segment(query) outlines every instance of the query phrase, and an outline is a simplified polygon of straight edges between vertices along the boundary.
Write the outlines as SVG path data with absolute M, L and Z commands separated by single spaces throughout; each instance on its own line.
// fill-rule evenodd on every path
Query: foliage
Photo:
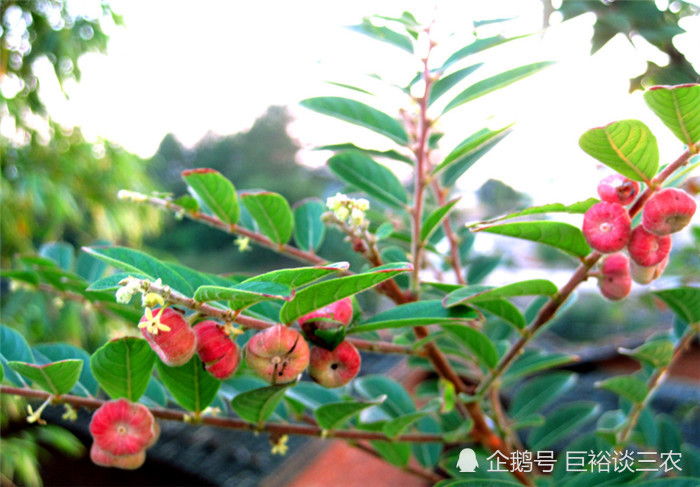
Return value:
M 466 225 L 458 210 L 455 183 L 509 128 L 494 131 L 484 128 L 438 157 L 439 135 L 433 128 L 443 112 L 464 109 L 472 99 L 489 96 L 548 65 L 546 61 L 525 66 L 498 66 L 499 74 L 472 80 L 475 70 L 463 71 L 471 55 L 514 39 L 477 37 L 436 66 L 430 26 L 421 26 L 409 12 L 398 18 L 372 17 L 355 30 L 415 54 L 417 75 L 400 88 L 411 111 L 396 106 L 390 114 L 371 105 L 377 100 L 353 88 L 353 98 L 337 96 L 306 99 L 301 106 L 375 132 L 392 144 L 391 152 L 360 148 L 351 142 L 334 147 L 328 166 L 351 194 L 328 198 L 327 209 L 302 211 L 279 192 L 241 190 L 242 185 L 213 168 L 186 169 L 180 174 L 189 194 L 180 197 L 123 190 L 120 197 L 134 204 L 160 208 L 304 263 L 247 277 L 220 265 L 213 274 L 127 247 L 93 245 L 82 249 L 83 266 L 73 263 L 73 247 L 54 243 L 41 256 L 23 255 L 3 275 L 13 281 L 91 305 L 100 312 L 123 318 L 132 328 L 90 354 L 64 344 L 30 345 L 20 333 L 3 325 L 0 356 L 5 384 L 0 391 L 98 408 L 107 396 L 143 402 L 157 418 L 268 433 L 275 453 L 286 452 L 286 434 L 369 441 L 368 450 L 392 464 L 440 485 L 462 485 L 452 447 L 476 449 L 480 463 L 501 454 L 511 474 L 482 470 L 465 483 L 475 485 L 583 485 L 610 480 L 607 471 L 577 473 L 563 468 L 569 451 L 680 451 L 682 438 L 673 419 L 648 415 L 650 400 L 675 358 L 696 337 L 700 323 L 700 288 L 696 280 L 652 293 L 676 315 L 676 325 L 649 336 L 636 348 L 619 351 L 641 363 L 638 373 L 618 375 L 595 384 L 618 399 L 616 409 L 604 412 L 600 403 L 568 397 L 578 375 L 558 369 L 578 359 L 565 350 L 548 350 L 531 342 L 570 302 L 582 281 L 601 275 L 596 265 L 602 256 L 589 247 L 579 227 L 560 220 L 585 213 L 595 201 L 553 203 Z M 634 218 L 649 198 L 673 177 L 683 179 L 685 166 L 698 154 L 700 109 L 697 84 L 648 90 L 645 100 L 687 148 L 675 162 L 661 166 L 655 137 L 642 121 L 624 120 L 588 131 L 580 138 L 580 148 L 611 169 L 644 182 L 647 187 L 628 211 Z M 366 353 L 401 353 L 412 367 L 427 369 L 438 382 L 426 382 L 412 395 L 403 384 L 381 374 L 358 377 L 335 392 L 301 377 L 276 384 L 293 352 L 309 362 L 307 344 L 294 328 L 307 314 L 340 300 L 371 292 L 387 298 L 389 309 L 375 314 L 355 303 L 353 321 L 338 323 L 317 336 L 327 345 L 344 340 Z M 188 326 L 203 318 L 213 319 L 246 350 L 244 363 L 233 377 L 222 382 L 206 372 L 198 355 L 182 366 L 169 367 L 150 350 L 156 338 L 165 343 L 174 331 L 160 323 L 156 305 L 182 310 Z M 496 286 L 479 284 L 499 263 L 473 257 L 471 244 L 484 232 L 551 246 L 567 256 L 571 277 L 561 288 L 544 278 L 502 281 Z M 254 380 L 262 354 L 252 357 L 246 341 L 260 330 L 283 331 L 296 340 L 287 346 L 281 333 L 271 334 L 271 385 Z M 346 234 L 347 246 L 365 261 L 363 266 L 331 261 L 322 252 L 325 226 Z M 548 476 L 518 468 L 516 452 L 556 453 L 557 468 Z M 653 485 L 666 480 L 638 471 L 610 481 L 630 485 Z M 386 159 L 410 164 L 412 183 L 401 180 Z M 691 101 L 669 107 L 668 98 Z M 482 193 L 504 190 L 489 184 Z M 217 417 L 210 415 L 212 406 L 221 409 Z

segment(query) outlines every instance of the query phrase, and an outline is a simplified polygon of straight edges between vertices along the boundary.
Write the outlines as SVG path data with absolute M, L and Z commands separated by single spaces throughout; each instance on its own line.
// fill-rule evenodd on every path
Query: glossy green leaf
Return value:
M 421 228 L 420 239 L 422 242 L 426 241 L 443 221 L 461 198 L 459 197 L 446 203 L 432 212 L 425 220 Z
M 512 325 L 519 330 L 522 330 L 526 325 L 526 321 L 524 317 L 517 307 L 505 299 L 494 299 L 496 300 L 482 301 L 472 304 L 477 308 L 495 315 Z
M 238 284 L 230 287 L 212 286 L 201 286 L 195 292 L 194 299 L 199 302 L 230 300 L 230 307 L 235 310 L 238 310 L 269 299 L 276 299 L 290 301 L 294 296 L 294 292 L 288 285 L 270 282 L 252 282 Z
M 515 82 L 523 79 L 539 71 L 552 64 L 552 62 L 538 62 L 511 69 L 480 81 L 472 85 L 463 91 L 448 103 L 443 112 L 444 113 L 463 104 L 495 91 L 505 87 Z
M 76 359 L 67 359 L 44 365 L 36 365 L 23 362 L 11 361 L 7 363 L 10 368 L 24 376 L 44 390 L 54 395 L 68 394 L 78 381 L 83 365 L 83 361 Z
M 235 396 L 231 402 L 234 411 L 244 420 L 255 424 L 261 424 L 269 418 L 282 400 L 290 385 L 287 384 L 283 385 L 275 385 L 243 392 Z
M 404 467 L 409 464 L 411 453 L 411 445 L 407 443 L 390 443 L 379 441 L 370 441 L 371 445 L 378 454 L 390 464 L 400 467 Z
M 205 371 L 204 366 L 196 354 L 187 364 L 177 367 L 169 367 L 159 360 L 155 362 L 160 379 L 165 386 L 180 406 L 189 411 L 200 412 L 210 405 L 217 395 L 221 382 Z
M 348 421 L 357 415 L 363 410 L 369 407 L 377 405 L 382 403 L 385 397 L 378 397 L 375 401 L 369 402 L 356 402 L 354 401 L 325 404 L 314 411 L 314 415 L 320 427 L 326 430 L 338 429 L 343 427 Z
M 279 194 L 271 192 L 260 192 L 256 193 L 245 193 L 241 194 L 241 199 L 242 203 L 255 221 L 261 233 L 262 233 L 275 243 L 282 244 L 288 242 L 291 237 L 293 232 L 294 218 L 289 204 L 285 198 Z
M 512 364 L 506 371 L 503 376 L 503 381 L 508 383 L 527 375 L 574 362 L 578 360 L 577 356 L 566 354 L 541 352 L 537 350 L 530 350 L 526 349 Z
M 337 301 L 371 288 L 384 281 L 402 273 L 411 271 L 412 267 L 409 263 L 390 264 L 374 268 L 364 273 L 333 279 L 310 285 L 297 293 L 293 300 L 284 304 L 280 313 L 281 322 L 289 323 L 310 312 Z
M 23 387 L 27 385 L 25 380 L 6 365 L 11 361 L 15 361 L 29 363 L 34 363 L 34 358 L 31 349 L 23 336 L 15 330 L 5 325 L 0 325 L 0 359 L 4 373 L 5 378 L 16 386 Z
M 70 271 L 73 269 L 74 255 L 74 250 L 73 246 L 65 242 L 50 242 L 52 243 L 43 244 L 39 250 L 39 255 L 55 262 L 62 270 Z
M 577 374 L 570 372 L 563 371 L 561 372 L 555 372 L 533 378 L 517 390 L 510 403 L 509 414 L 513 419 L 522 419 L 539 411 L 546 406 L 571 389 L 575 384 L 577 380 Z
M 322 244 L 325 237 L 325 226 L 321 218 L 327 210 L 326 206 L 319 199 L 307 199 L 293 209 L 294 223 L 294 240 L 297 246 L 303 250 L 308 251 L 317 251 Z
M 370 106 L 355 100 L 339 97 L 318 97 L 306 99 L 300 102 L 301 105 L 309 109 L 367 128 L 387 137 L 401 145 L 408 145 L 408 136 L 404 129 L 398 121 L 386 114 Z
M 473 42 L 457 51 L 448 57 L 439 70 L 444 72 L 449 67 L 455 63 L 471 55 L 505 43 L 514 40 L 525 37 L 530 34 L 506 38 L 501 35 L 487 38 L 477 39 Z
M 383 430 L 384 434 L 391 438 L 394 438 L 401 434 L 414 423 L 427 415 L 427 412 L 416 412 L 414 413 L 406 414 L 395 418 L 386 422 L 383 426 Z
M 205 168 L 199 168 L 181 172 L 183 179 L 189 187 L 204 203 L 212 212 L 216 216 L 224 222 L 234 224 L 238 222 L 240 212 L 239 203 L 233 183 L 227 179 L 216 170 Z
M 447 307 L 454 306 L 460 304 L 478 303 L 493 300 L 520 296 L 543 295 L 552 296 L 558 292 L 557 286 L 550 281 L 542 279 L 535 279 L 533 280 L 522 281 L 495 288 L 487 288 L 484 286 L 465 286 L 450 293 L 443 299 L 443 304 Z
M 686 145 L 691 146 L 700 141 L 700 84 L 685 84 L 677 86 L 655 86 L 648 89 L 644 94 L 644 99 L 650 108 L 674 134 Z
M 643 344 L 632 350 L 622 348 L 618 349 L 620 353 L 630 356 L 641 362 L 649 364 L 656 368 L 668 366 L 672 360 L 674 347 L 673 343 L 669 340 L 653 340 Z
M 477 63 L 477 64 L 461 69 L 439 79 L 434 83 L 430 91 L 428 107 L 433 104 L 436 100 L 460 82 L 470 74 L 475 71 L 483 65 L 483 63 Z
M 552 246 L 576 257 L 584 257 L 589 254 L 591 250 L 586 241 L 581 230 L 579 228 L 567 223 L 551 221 L 535 221 L 531 222 L 515 222 L 481 228 L 478 231 L 503 235 L 532 241 Z
M 588 199 L 574 203 L 570 205 L 565 205 L 560 203 L 556 203 L 532 207 L 492 219 L 483 221 L 475 222 L 467 225 L 467 228 L 493 224 L 508 219 L 537 214 L 554 213 L 583 214 L 592 206 L 601 201 L 595 198 L 588 198 Z
M 442 324 L 441 327 L 449 332 L 458 339 L 461 344 L 467 347 L 480 362 L 490 369 L 496 366 L 498 362 L 498 353 L 494 345 L 484 334 L 477 330 L 468 326 L 460 325 L 448 325 Z
M 681 319 L 690 324 L 694 324 L 700 322 L 700 287 L 683 286 L 681 287 L 653 292 L 657 296 L 665 302 Z
M 43 364 L 71 359 L 77 359 L 83 362 L 78 382 L 70 392 L 73 394 L 81 396 L 95 396 L 100 386 L 90 370 L 90 355 L 84 350 L 68 343 L 49 343 L 37 345 L 33 348 L 37 363 Z
M 587 153 L 617 172 L 632 180 L 641 181 L 651 180 L 657 174 L 659 163 L 659 156 L 656 138 L 645 124 L 637 120 L 623 120 L 601 127 L 592 129 L 583 134 L 579 140 L 580 147 Z
M 386 399 L 376 408 L 382 411 L 387 419 L 399 417 L 416 411 L 415 404 L 406 390 L 400 383 L 388 377 L 380 375 L 370 375 L 357 378 L 353 381 L 354 388 L 364 397 L 375 400 L 386 395 Z
M 410 38 L 387 27 L 373 25 L 368 19 L 363 19 L 362 24 L 347 27 L 354 31 L 368 36 L 374 39 L 390 44 L 408 52 L 413 54 L 413 43 Z
M 608 390 L 634 403 L 639 403 L 643 402 L 647 395 L 647 388 L 646 383 L 637 377 L 627 375 L 629 376 L 617 376 L 595 383 L 596 387 Z
M 304 286 L 329 275 L 346 271 L 349 269 L 349 262 L 337 262 L 319 266 L 307 267 L 293 268 L 277 270 L 262 274 L 256 276 L 245 280 L 240 284 L 259 282 L 267 282 L 281 284 L 294 288 Z
M 414 302 L 395 306 L 386 311 L 377 314 L 349 330 L 351 334 L 383 329 L 404 327 L 421 326 L 444 323 L 455 323 L 478 318 L 478 314 L 472 309 L 464 306 L 445 308 L 439 299 Z
M 404 207 L 408 201 L 408 197 L 402 184 L 392 171 L 364 155 L 356 152 L 346 152 L 331 157 L 328 161 L 329 168 L 336 176 L 348 184 L 364 192 L 368 195 L 386 204 L 399 209 Z
M 413 166 L 413 159 L 392 149 L 382 151 L 380 150 L 368 149 L 360 147 L 352 143 L 343 143 L 339 144 L 336 144 L 321 146 L 313 150 L 328 150 L 336 152 L 343 152 L 352 151 L 359 152 L 372 157 L 382 157 L 406 163 Z
M 125 398 L 135 403 L 146 391 L 156 358 L 154 353 L 146 340 L 133 337 L 124 337 L 109 341 L 95 352 L 90 359 L 90 367 L 93 375 L 100 385 L 112 399 Z
M 476 132 L 465 139 L 455 147 L 433 171 L 432 174 L 436 174 L 451 166 L 458 166 L 461 162 L 466 160 L 483 149 L 500 140 L 508 134 L 512 125 L 510 125 L 497 130 L 483 129 Z M 469 168 L 465 167 L 460 173 L 460 175 Z M 452 177 L 451 180 L 456 180 L 456 177 Z M 476 160 L 475 158 L 472 163 Z
M 183 195 L 174 200 L 173 203 L 186 211 L 193 212 L 199 211 L 200 208 L 197 199 L 189 195 Z
M 529 450 L 540 451 L 551 446 L 572 431 L 593 419 L 599 412 L 599 405 L 594 403 L 586 402 L 577 402 L 564 405 L 551 412 L 547 418 L 544 425 L 532 431 L 528 439 Z

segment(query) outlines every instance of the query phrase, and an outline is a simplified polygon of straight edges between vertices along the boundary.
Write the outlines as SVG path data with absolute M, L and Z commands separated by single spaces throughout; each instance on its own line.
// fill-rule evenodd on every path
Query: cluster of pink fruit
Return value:
M 602 201 L 594 205 L 585 213 L 582 230 L 587 241 L 592 248 L 606 255 L 600 267 L 599 286 L 603 295 L 610 300 L 618 300 L 627 296 L 631 290 L 632 280 L 641 284 L 647 284 L 660 276 L 667 264 L 672 243 L 671 234 L 679 231 L 689 223 L 696 209 L 696 203 L 690 195 L 682 190 L 674 188 L 665 188 L 654 193 L 646 202 L 642 210 L 641 224 L 633 228 L 631 217 L 625 206 L 632 204 L 640 192 L 640 184 L 617 174 L 604 178 L 598 185 L 598 193 Z M 621 251 L 626 248 L 631 260 Z

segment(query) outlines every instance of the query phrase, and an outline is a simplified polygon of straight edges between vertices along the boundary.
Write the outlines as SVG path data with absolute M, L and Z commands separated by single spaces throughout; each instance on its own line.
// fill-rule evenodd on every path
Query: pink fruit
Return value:
M 631 274 L 634 281 L 640 284 L 648 284 L 659 277 L 660 277 L 669 261 L 668 256 L 657 265 L 644 267 L 637 264 L 633 261 L 631 263 Z
M 314 381 L 327 388 L 335 388 L 340 387 L 346 384 L 357 375 L 360 369 L 361 361 L 360 355 L 354 345 L 346 340 L 339 344 L 334 351 L 330 351 L 321 347 L 312 347 L 310 354 L 309 374 Z
M 141 332 L 149 343 L 151 347 L 165 364 L 171 366 L 181 366 L 188 362 L 192 357 L 196 350 L 196 337 L 194 332 L 182 315 L 173 309 L 167 308 L 163 312 L 159 319 L 162 324 L 170 328 L 170 332 L 161 329 L 154 333 L 149 332 L 147 328 L 141 328 Z M 158 315 L 160 309 L 156 309 L 151 311 L 154 317 Z M 142 323 L 147 322 L 149 317 L 145 316 L 139 321 Z
M 632 231 L 628 246 L 628 251 L 630 256 L 634 262 L 641 266 L 647 267 L 656 265 L 663 261 L 669 254 L 671 249 L 672 243 L 670 236 L 659 236 L 649 232 L 640 224 Z
M 154 419 L 149 410 L 143 405 L 131 402 L 123 398 L 106 402 L 93 414 L 89 428 L 95 443 L 99 449 L 116 456 L 127 455 L 134 455 L 145 449 L 155 436 Z
M 235 373 L 240 361 L 240 355 L 238 346 L 231 340 L 225 332 L 222 326 L 213 321 L 203 321 L 194 326 L 194 330 L 197 337 L 197 353 L 204 364 L 207 371 L 216 378 L 223 380 L 230 378 Z
M 133 470 L 142 466 L 145 461 L 145 450 L 141 450 L 135 454 L 127 455 L 113 455 L 99 448 L 96 443 L 93 443 L 90 452 L 90 457 L 93 463 L 100 466 L 109 467 L 114 467 L 129 470 Z
M 333 329 L 343 325 L 347 326 L 352 319 L 353 313 L 352 299 L 348 297 L 330 304 L 301 317 L 298 321 L 307 339 L 313 344 L 324 347 L 327 343 L 315 334 L 316 329 L 326 330 Z
M 666 188 L 652 195 L 646 203 L 642 212 L 642 223 L 645 229 L 652 233 L 662 236 L 677 232 L 686 226 L 690 221 L 696 210 L 696 204 L 692 197 L 684 191 L 674 188 Z
M 292 381 L 307 368 L 309 361 L 309 347 L 300 333 L 293 329 L 280 325 L 276 325 L 255 334 L 247 343 L 244 350 L 246 363 L 251 370 L 262 378 L 273 384 L 287 383 Z
M 625 297 L 630 293 L 632 281 L 629 270 L 629 261 L 626 255 L 620 253 L 616 253 L 608 256 L 604 259 L 601 268 L 601 276 L 598 282 L 602 295 L 611 300 L 619 300 Z
M 597 187 L 598 194 L 603 201 L 611 203 L 616 203 L 622 205 L 627 205 L 633 202 L 640 190 L 640 186 L 638 182 L 629 179 L 619 174 L 614 174 L 608 176 L 601 180 Z
M 596 250 L 603 253 L 612 253 L 623 249 L 628 242 L 630 235 L 631 221 L 627 210 L 622 206 L 616 203 L 601 202 L 594 205 L 585 213 L 583 223 L 583 233 L 590 246 Z

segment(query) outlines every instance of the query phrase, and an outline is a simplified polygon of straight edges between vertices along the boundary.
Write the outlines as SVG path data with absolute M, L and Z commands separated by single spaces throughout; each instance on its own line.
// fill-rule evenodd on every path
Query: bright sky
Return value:
M 296 106 L 305 97 L 324 95 L 358 97 L 357 93 L 323 83 L 330 80 L 376 89 L 377 83 L 362 75 L 373 72 L 405 85 L 417 68 L 408 54 L 345 29 L 370 14 L 400 15 L 403 10 L 412 10 L 420 20 L 436 16 L 437 57 L 443 59 L 470 41 L 471 19 L 517 17 L 518 21 L 507 24 L 506 35 L 535 32 L 542 26 L 542 3 L 538 0 L 505 0 L 474 2 L 438 1 L 436 11 L 430 1 L 347 2 L 306 1 L 206 2 L 113 0 L 113 8 L 124 16 L 126 28 L 113 31 L 107 56 L 86 56 L 82 63 L 83 83 L 68 90 L 72 100 L 63 112 L 89 136 L 103 136 L 146 158 L 153 154 L 164 135 L 174 133 L 185 145 L 192 145 L 209 131 L 226 135 L 247 129 L 271 104 L 290 105 L 297 120 L 289 130 L 305 147 L 351 141 L 366 147 L 391 148 L 381 137 Z M 628 79 L 643 72 L 646 59 L 620 36 L 591 58 L 589 54 L 593 16 L 584 16 L 552 28 L 548 33 L 488 51 L 488 64 L 471 76 L 472 81 L 519 65 L 541 60 L 555 60 L 558 64 L 499 93 L 479 99 L 449 113 L 441 121 L 446 151 L 486 124 L 493 128 L 517 120 L 517 130 L 472 168 L 460 184 L 464 190 L 476 190 L 488 177 L 496 178 L 532 195 L 536 203 L 571 202 L 595 195 L 595 182 L 606 172 L 578 148 L 577 140 L 586 129 L 624 118 L 640 118 L 656 130 L 659 125 L 638 94 L 628 95 Z M 700 45 L 700 22 L 695 18 L 685 26 L 689 33 L 675 39 L 699 67 L 700 53 L 686 47 Z M 371 103 L 394 115 L 402 100 L 380 91 L 376 97 L 359 95 L 359 100 Z M 658 130 L 662 161 L 668 161 L 680 152 L 680 144 L 662 128 Z M 322 164 L 329 154 L 304 150 L 300 156 L 305 163 Z M 504 25 L 498 24 L 484 35 L 498 34 Z M 664 64 L 664 56 L 658 53 L 655 62 Z

